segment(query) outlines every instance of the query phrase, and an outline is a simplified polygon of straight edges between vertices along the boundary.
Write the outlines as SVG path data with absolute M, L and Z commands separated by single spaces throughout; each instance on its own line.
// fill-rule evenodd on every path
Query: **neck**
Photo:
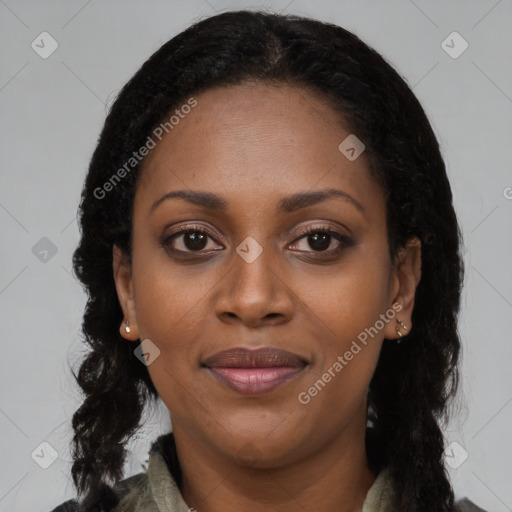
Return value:
M 366 412 L 365 408 L 355 421 L 327 442 L 318 450 L 291 463 L 277 467 L 248 467 L 217 451 L 205 442 L 198 442 L 198 437 L 190 433 L 190 429 L 182 428 L 179 422 L 172 422 L 182 474 L 181 492 L 187 505 L 202 512 L 237 512 L 241 510 L 282 512 L 289 511 L 291 507 L 298 510 L 321 510 L 325 512 L 360 512 L 367 493 L 376 478 L 368 467 L 365 446 Z

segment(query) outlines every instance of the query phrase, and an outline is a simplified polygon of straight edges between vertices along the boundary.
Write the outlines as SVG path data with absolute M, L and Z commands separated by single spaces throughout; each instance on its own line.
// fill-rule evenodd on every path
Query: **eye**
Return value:
M 344 235 L 327 227 L 308 227 L 293 243 L 291 247 L 297 249 L 295 246 L 300 245 L 298 242 L 304 240 L 302 248 L 298 248 L 298 250 L 302 252 L 327 253 L 330 254 L 336 253 L 345 247 L 353 245 L 352 241 Z M 310 249 L 308 251 L 308 245 Z
M 161 244 L 162 247 L 175 252 L 198 252 L 216 250 L 215 247 L 208 249 L 208 239 L 214 239 L 214 235 L 212 233 L 202 226 L 187 226 L 181 228 L 176 232 L 166 237 Z
M 328 227 L 310 227 L 305 230 L 301 234 L 289 247 L 300 252 L 312 253 L 313 256 L 330 255 L 334 255 L 341 251 L 343 248 L 352 246 L 353 242 L 350 238 Z M 174 233 L 164 238 L 160 245 L 168 251 L 177 254 L 182 253 L 196 253 L 198 254 L 211 252 L 216 250 L 223 249 L 223 245 L 216 245 L 212 243 L 208 249 L 208 244 L 209 240 L 215 241 L 215 235 L 203 226 L 197 225 L 185 226 L 179 229 Z

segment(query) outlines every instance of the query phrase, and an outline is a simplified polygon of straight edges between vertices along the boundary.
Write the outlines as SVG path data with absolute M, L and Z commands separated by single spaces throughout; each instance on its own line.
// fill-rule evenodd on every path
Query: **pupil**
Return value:
M 310 246 L 314 249 L 320 250 L 321 251 L 326 250 L 329 246 L 330 240 L 330 236 L 331 235 L 323 233 L 325 234 L 318 234 L 310 235 L 309 240 L 310 238 Z M 311 239 L 314 240 L 312 245 L 311 243 Z M 319 244 L 317 243 L 320 238 L 321 240 Z M 316 246 L 314 245 L 317 244 Z
M 203 233 L 194 232 L 192 233 L 186 233 L 184 242 L 187 248 L 191 250 L 199 250 L 203 249 L 205 245 L 206 237 Z

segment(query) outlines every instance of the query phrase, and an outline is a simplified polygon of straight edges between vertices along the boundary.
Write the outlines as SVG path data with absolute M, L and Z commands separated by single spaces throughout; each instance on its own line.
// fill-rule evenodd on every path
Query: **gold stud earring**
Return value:
M 396 318 L 397 323 L 403 328 L 407 331 L 408 329 L 402 320 L 398 318 Z M 401 331 L 400 331 L 398 327 L 396 327 L 396 331 L 399 337 L 396 341 L 399 344 L 403 335 Z
M 396 318 L 396 321 L 407 331 L 408 329 L 402 320 L 398 318 Z
M 126 324 L 125 327 L 125 331 L 126 333 L 130 333 L 131 332 L 131 328 L 130 330 L 128 319 L 125 323 Z

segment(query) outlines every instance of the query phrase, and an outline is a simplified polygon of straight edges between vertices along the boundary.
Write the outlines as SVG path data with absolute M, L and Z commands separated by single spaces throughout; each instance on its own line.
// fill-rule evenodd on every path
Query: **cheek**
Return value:
M 193 399 L 190 390 L 194 389 L 192 377 L 198 365 L 197 355 L 192 351 L 195 339 L 204 322 L 206 311 L 204 298 L 206 294 L 207 283 L 203 280 L 194 280 L 194 286 L 190 285 L 191 280 L 175 271 L 169 272 L 170 265 L 141 263 L 138 275 L 134 259 L 134 275 L 138 276 L 134 284 L 137 321 L 141 339 L 150 339 L 160 351 L 158 356 L 148 367 L 148 371 L 160 397 L 168 409 L 179 416 L 181 411 L 194 410 L 197 406 L 197 400 Z
M 296 291 L 303 301 L 310 323 L 315 323 L 316 337 L 321 348 L 317 356 L 317 363 L 312 371 L 308 383 L 314 388 L 305 389 L 308 395 L 323 396 L 319 399 L 315 398 L 318 406 L 321 402 L 343 403 L 350 409 L 362 397 L 371 379 L 378 360 L 384 336 L 381 315 L 386 312 L 389 274 L 385 256 L 381 257 L 375 251 L 374 256 L 356 255 L 328 278 L 324 277 L 320 285 L 317 277 L 301 281 L 301 289 Z
M 198 365 L 197 354 L 193 353 L 194 341 L 202 327 L 208 311 L 206 297 L 215 280 L 205 272 L 204 279 L 197 275 L 189 276 L 186 269 L 178 269 L 164 260 L 166 254 L 160 255 L 155 251 L 151 254 L 145 254 L 141 251 L 138 255 L 134 252 L 133 264 L 134 276 L 134 296 L 136 307 L 136 318 L 141 340 L 148 339 L 154 343 L 160 352 L 158 356 L 148 368 L 151 377 L 161 397 L 167 402 L 167 398 L 183 395 L 180 384 L 186 381 L 190 374 L 190 370 Z
M 149 240 L 140 238 L 138 250 L 134 249 L 133 261 L 134 283 L 134 297 L 136 306 L 137 322 L 141 336 L 169 343 L 182 338 L 185 343 L 190 325 L 200 325 L 199 319 L 203 318 L 207 309 L 206 298 L 220 277 L 216 271 L 209 270 L 205 266 L 203 272 L 198 272 L 197 267 L 173 264 L 170 260 L 165 251 Z M 151 243 L 156 246 L 151 248 Z
M 329 328 L 335 337 L 345 342 L 356 337 L 367 328 L 373 326 L 387 307 L 389 274 L 389 269 L 386 264 L 386 257 L 374 256 L 357 253 L 329 275 L 321 278 L 309 276 L 301 280 L 300 288 L 297 293 L 319 321 Z

